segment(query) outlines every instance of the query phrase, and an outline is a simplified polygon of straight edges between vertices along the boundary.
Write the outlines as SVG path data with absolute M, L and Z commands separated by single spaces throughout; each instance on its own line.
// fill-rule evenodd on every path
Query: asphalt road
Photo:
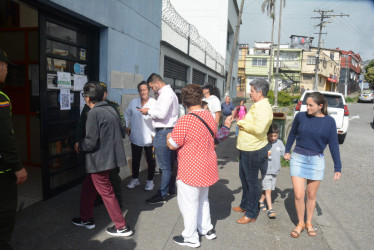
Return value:
M 239 205 L 242 192 L 238 172 L 238 152 L 235 146 L 234 125 L 231 129 L 230 138 L 218 145 L 217 150 L 220 175 L 220 181 L 210 188 L 209 196 L 213 223 L 217 232 L 217 239 L 212 241 L 202 238 L 201 249 L 337 249 L 373 249 L 374 242 L 373 223 L 374 192 L 373 187 L 374 170 L 373 166 L 374 130 L 371 125 L 373 117 L 373 104 L 353 104 L 349 106 L 351 119 L 345 143 L 341 145 L 342 177 L 339 181 L 333 181 L 333 165 L 328 147 L 325 152 L 326 158 L 325 180 L 321 183 L 317 198 L 317 208 L 312 222 L 317 229 L 317 237 L 309 237 L 304 231 L 297 240 L 290 237 L 290 231 L 295 227 L 296 219 L 293 192 L 288 168 L 282 168 L 277 181 L 276 189 L 273 193 L 273 206 L 277 214 L 277 219 L 272 220 L 267 217 L 265 212 L 261 212 L 256 222 L 240 226 L 236 222 L 242 215 L 232 211 L 232 207 Z M 163 205 L 148 205 L 144 201 L 154 193 L 143 191 L 147 173 L 143 171 L 140 176 L 141 186 L 131 190 L 124 188 L 130 180 L 130 176 L 123 181 L 124 213 L 126 220 L 135 230 L 135 234 L 129 238 L 108 236 L 105 232 L 106 228 L 113 225 L 103 205 L 94 209 L 96 228 L 89 230 L 71 225 L 71 218 L 79 214 L 79 206 L 80 186 L 75 187 L 49 200 L 37 203 L 20 211 L 11 243 L 14 249 L 91 249 L 189 249 L 177 245 L 172 241 L 173 236 L 181 234 L 183 227 L 183 219 L 179 211 L 176 196 Z M 159 188 L 160 176 L 155 176 L 155 189 Z
M 374 131 L 372 122 L 374 113 L 373 104 L 363 103 L 358 104 L 349 104 L 348 106 L 350 113 L 350 122 L 347 136 L 345 142 L 340 146 L 340 150 L 342 163 L 342 178 L 338 181 L 333 181 L 333 165 L 331 157 L 327 149 L 325 152 L 327 159 L 327 166 L 331 166 L 325 170 L 325 179 L 321 184 L 317 199 L 316 223 L 322 231 L 325 239 L 331 249 L 374 249 L 373 217 L 374 203 L 374 167 L 373 163 L 374 145 Z

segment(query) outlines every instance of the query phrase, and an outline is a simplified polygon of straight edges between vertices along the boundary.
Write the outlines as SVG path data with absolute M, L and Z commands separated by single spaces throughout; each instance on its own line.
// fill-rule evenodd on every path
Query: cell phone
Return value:
M 136 106 L 137 109 L 142 109 L 140 107 Z

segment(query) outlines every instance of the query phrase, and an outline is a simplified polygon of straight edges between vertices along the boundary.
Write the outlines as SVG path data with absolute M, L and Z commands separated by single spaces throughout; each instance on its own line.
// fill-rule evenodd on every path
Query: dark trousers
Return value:
M 93 218 L 93 214 L 94 202 L 97 194 L 100 194 L 110 217 L 117 229 L 122 228 L 126 226 L 119 204 L 114 194 L 113 188 L 109 179 L 109 170 L 102 172 L 87 174 L 83 181 L 81 193 L 80 208 L 80 216 L 83 221 L 87 221 Z
M 143 146 L 145 147 L 138 146 L 132 143 L 131 142 L 132 156 L 132 178 L 134 179 L 138 179 L 139 175 L 139 170 L 142 152 L 144 147 L 144 149 L 147 163 L 148 167 L 148 180 L 153 180 L 155 169 L 155 158 L 153 152 L 153 146 Z
M 260 170 L 267 168 L 268 161 L 267 157 L 267 153 L 271 146 L 270 143 L 261 149 L 254 151 L 244 151 L 240 150 L 239 169 L 239 175 L 242 185 L 243 192 L 242 195 L 242 199 L 240 205 L 241 208 L 246 211 L 244 215 L 252 219 L 256 219 L 258 215 L 259 208 L 260 188 L 259 189 L 258 175 Z
M 13 172 L 9 172 L 7 173 L 1 173 L 0 176 L 0 249 L 5 250 L 12 249 L 9 244 L 14 228 L 16 219 L 17 199 L 17 188 L 15 176 Z

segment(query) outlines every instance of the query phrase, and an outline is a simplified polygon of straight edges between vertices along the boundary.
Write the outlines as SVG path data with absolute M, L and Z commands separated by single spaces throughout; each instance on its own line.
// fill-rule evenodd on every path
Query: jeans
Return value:
M 169 193 L 175 193 L 175 188 L 176 176 L 173 172 L 173 166 L 176 159 L 176 153 L 168 148 L 166 144 L 166 138 L 168 133 L 171 133 L 172 129 L 161 130 L 157 131 L 154 140 L 154 145 L 156 157 L 159 166 L 162 171 L 162 176 L 161 183 L 159 191 L 160 195 L 163 197 Z
M 257 218 L 259 209 L 259 200 L 260 192 L 258 180 L 258 174 L 260 169 L 267 168 L 268 161 L 267 154 L 268 150 L 271 148 L 271 144 L 267 144 L 266 146 L 261 149 L 254 151 L 244 151 L 240 150 L 239 169 L 239 175 L 242 185 L 243 192 L 240 207 L 247 212 L 244 213 L 248 218 L 255 219 Z

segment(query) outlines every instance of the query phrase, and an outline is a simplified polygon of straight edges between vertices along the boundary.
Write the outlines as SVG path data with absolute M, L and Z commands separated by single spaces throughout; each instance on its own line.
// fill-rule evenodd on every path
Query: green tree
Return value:
M 372 59 L 366 67 L 365 65 L 365 72 L 366 70 L 365 76 L 365 80 L 369 83 L 371 88 L 374 87 L 374 58 L 373 61 Z

